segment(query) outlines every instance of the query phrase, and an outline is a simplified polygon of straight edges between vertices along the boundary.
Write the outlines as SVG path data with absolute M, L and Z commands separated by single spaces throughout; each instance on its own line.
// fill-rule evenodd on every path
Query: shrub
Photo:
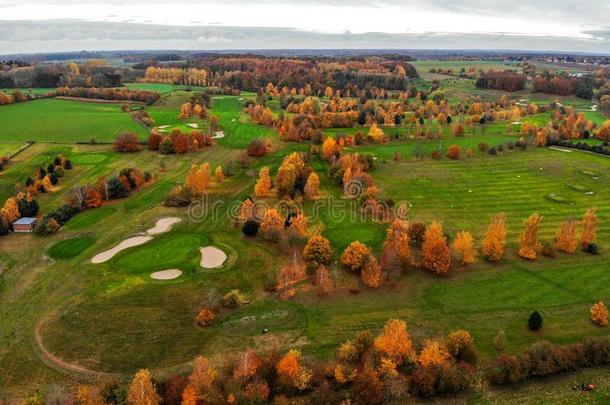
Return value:
M 174 144 L 170 137 L 165 137 L 161 142 L 159 145 L 159 152 L 163 154 L 171 154 L 175 153 Z
M 60 226 L 57 221 L 53 218 L 49 217 L 44 217 L 32 232 L 37 235 L 44 236 L 50 235 L 55 233 L 59 230 Z
M 423 242 L 426 229 L 426 225 L 420 222 L 414 221 L 409 226 L 408 232 L 410 241 L 412 241 L 417 246 L 421 246 Z
M 347 267 L 351 270 L 356 272 L 360 272 L 364 266 L 366 262 L 367 257 L 370 253 L 368 247 L 364 244 L 358 241 L 354 241 L 346 248 L 341 257 L 341 263 Z
M 250 219 L 244 223 L 244 224 L 242 228 L 242 232 L 245 236 L 252 237 L 256 236 L 259 230 L 259 223 L 254 220 Z
M 222 299 L 224 306 L 232 308 L 236 308 L 249 303 L 249 301 L 246 296 L 237 289 L 235 289 L 224 295 Z
M 160 144 L 162 140 L 162 136 L 159 133 L 155 132 L 151 132 L 149 136 L 147 141 L 147 145 L 149 150 L 159 150 Z
M 258 138 L 251 141 L 248 147 L 247 152 L 249 156 L 257 157 L 261 157 L 263 156 L 267 153 L 267 149 L 265 140 L 261 138 Z
M 453 160 L 457 160 L 460 159 L 462 152 L 461 148 L 457 145 L 453 145 L 449 148 L 448 153 L 448 157 Z
M 497 152 L 496 148 L 492 147 L 488 150 L 489 155 L 490 154 L 491 155 L 497 155 Z
M 541 314 L 537 311 L 535 311 L 530 314 L 528 321 L 528 328 L 532 331 L 537 331 L 541 329 L 543 324 L 543 318 Z
M 196 317 L 196 321 L 198 326 L 203 327 L 208 327 L 212 325 L 214 321 L 215 317 L 215 316 L 212 310 L 207 308 L 204 308 L 199 311 Z
M 603 301 L 599 301 L 599 302 L 593 305 L 590 310 L 591 315 L 591 319 L 596 325 L 604 327 L 608 325 L 608 310 L 605 305 Z
M 173 188 L 167 196 L 165 201 L 165 205 L 169 207 L 180 207 L 187 206 L 191 203 L 192 199 L 192 193 L 190 189 L 186 187 L 180 186 Z
M 136 152 L 140 150 L 137 137 L 134 133 L 128 133 L 124 133 L 118 136 L 114 143 L 113 147 L 116 152 L 123 152 L 127 153 L 132 152 Z
M 440 158 L 440 154 L 438 150 L 434 150 L 431 155 L 432 159 L 435 159 L 436 160 Z
M 489 145 L 487 144 L 488 143 L 482 142 L 478 144 L 478 147 L 479 151 L 483 152 L 487 152 L 489 149 Z

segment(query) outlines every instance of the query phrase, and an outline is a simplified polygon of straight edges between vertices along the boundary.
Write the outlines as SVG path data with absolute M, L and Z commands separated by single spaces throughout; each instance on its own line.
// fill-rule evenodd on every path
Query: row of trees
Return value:
M 60 87 L 55 90 L 54 94 L 57 96 L 109 100 L 142 102 L 151 105 L 160 98 L 160 93 L 156 91 L 142 90 L 132 90 L 125 88 L 107 88 L 85 87 Z
M 325 362 L 315 360 L 294 349 L 282 353 L 274 350 L 261 353 L 248 348 L 216 363 L 203 356 L 195 358 L 190 373 L 170 375 L 161 380 L 156 380 L 148 369 L 138 370 L 127 387 L 110 378 L 98 386 L 83 384 L 76 387 L 75 392 L 59 401 L 88 404 L 173 405 L 193 405 L 203 403 L 270 403 L 279 404 L 302 403 L 322 403 L 329 404 L 351 402 L 362 404 L 399 403 L 414 397 L 432 397 L 438 395 L 452 395 L 472 388 L 482 381 L 500 385 L 517 383 L 529 379 L 583 368 L 608 364 L 610 360 L 610 340 L 606 337 L 589 339 L 564 346 L 555 345 L 546 341 L 537 342 L 520 354 L 502 354 L 488 364 L 479 365 L 473 339 L 467 330 L 454 330 L 446 336 L 417 340 L 412 337 L 405 321 L 391 318 L 376 336 L 365 330 L 339 345 L 332 360 Z

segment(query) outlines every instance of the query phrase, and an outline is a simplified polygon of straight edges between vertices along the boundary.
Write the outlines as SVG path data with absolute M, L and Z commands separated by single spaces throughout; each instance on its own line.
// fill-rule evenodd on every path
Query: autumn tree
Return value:
M 384 243 L 384 249 L 390 249 L 402 264 L 406 264 L 410 257 L 410 253 L 409 244 L 410 240 L 409 235 L 409 226 L 406 221 L 396 218 L 390 225 L 386 234 L 386 239 Z
M 127 403 L 131 405 L 156 405 L 160 404 L 161 400 L 160 396 L 157 393 L 152 381 L 152 377 L 148 369 L 140 369 L 135 375 L 130 385 L 127 396 Z
M 377 288 L 381 285 L 382 277 L 382 273 L 381 268 L 373 255 L 369 253 L 366 258 L 365 263 L 362 269 L 361 274 L 361 278 L 364 284 L 368 287 L 373 288 Z
M 608 310 L 603 301 L 599 301 L 599 302 L 593 305 L 590 310 L 591 316 L 592 321 L 596 324 L 604 327 L 608 325 Z
M 199 196 L 204 194 L 209 187 L 210 179 L 210 168 L 208 162 L 202 164 L 198 167 L 195 165 L 191 166 L 185 182 L 185 186 L 189 188 L 194 196 Z
M 237 364 L 233 372 L 233 376 L 236 380 L 241 381 L 246 381 L 256 376 L 263 366 L 263 361 L 259 355 L 255 351 L 248 349 L 238 357 Z
M 370 251 L 368 247 L 364 244 L 358 241 L 354 241 L 345 249 L 340 259 L 342 264 L 347 267 L 352 271 L 359 272 L 363 269 Z
M 451 264 L 451 256 L 449 247 L 443 234 L 443 229 L 441 224 L 434 220 L 428 227 L 424 235 L 423 250 L 423 258 L 422 263 L 425 268 L 438 274 L 445 274 L 450 270 Z
M 339 148 L 335 139 L 335 138 L 328 136 L 324 141 L 322 145 L 322 156 L 325 160 L 329 160 L 338 152 Z
M 333 292 L 334 288 L 334 283 L 327 268 L 321 263 L 316 270 L 315 278 L 317 287 L 318 295 L 323 296 L 328 296 Z
M 285 384 L 291 385 L 300 390 L 303 390 L 307 388 L 311 379 L 312 375 L 311 371 L 310 371 L 302 365 L 301 354 L 298 350 L 291 350 L 279 360 L 276 367 L 278 378 Z
M 86 190 L 84 203 L 85 207 L 90 209 L 100 207 L 103 203 L 103 196 L 101 192 L 95 188 L 90 187 Z
M 504 254 L 505 238 L 506 234 L 505 225 L 505 215 L 501 213 L 492 217 L 491 222 L 486 232 L 482 245 L 482 252 L 485 259 L 491 262 L 495 262 L 500 260 Z
M 115 141 L 113 147 L 116 152 L 136 152 L 140 150 L 137 137 L 135 133 L 127 132 L 129 133 L 124 133 L 118 136 Z
M 413 347 L 411 339 L 407 331 L 407 323 L 398 319 L 389 319 L 386 323 L 382 332 L 374 341 L 373 345 L 376 351 L 389 358 L 397 364 L 401 364 L 413 355 Z
M 220 165 L 216 167 L 215 172 L 215 176 L 217 183 L 221 183 L 223 182 L 225 177 L 221 166 Z
M 447 156 L 451 159 L 454 160 L 456 160 L 460 159 L 462 152 L 461 148 L 457 145 L 453 145 L 449 148 Z
M 296 215 L 296 216 L 292 217 L 290 224 L 290 228 L 294 230 L 301 238 L 305 238 L 307 235 L 308 220 L 306 216 L 301 212 Z
M 570 254 L 575 252 L 577 248 L 576 229 L 576 220 L 572 219 L 569 219 L 560 223 L 560 224 L 556 234 L 555 241 L 555 247 L 559 250 Z
M 582 224 L 581 243 L 583 246 L 588 245 L 594 243 L 596 236 L 596 232 L 597 226 L 599 222 L 597 215 L 597 208 L 588 208 L 583 217 Z
M 202 356 L 199 356 L 195 359 L 193 369 L 188 379 L 188 386 L 192 387 L 197 396 L 198 399 L 204 401 L 209 399 L 211 392 L 212 386 L 215 380 L 217 373 L 210 363 L 208 359 Z
M 319 189 L 320 183 L 319 176 L 315 172 L 311 172 L 308 177 L 304 188 L 304 192 L 307 199 L 313 200 L 317 198 L 319 194 Z
M 242 204 L 241 208 L 240 209 L 239 220 L 243 222 L 254 219 L 256 214 L 254 205 L 251 199 L 247 198 Z
M 4 205 L 0 212 L 0 214 L 5 222 L 10 225 L 14 222 L 20 218 L 19 210 L 18 205 L 17 199 L 15 197 L 11 197 L 6 200 Z
M 441 366 L 446 364 L 450 360 L 450 355 L 445 345 L 437 340 L 427 340 L 418 358 L 418 362 L 422 367 L 437 366 Z
M 263 215 L 262 221 L 259 228 L 263 231 L 265 238 L 273 240 L 277 240 L 279 237 L 284 227 L 284 218 L 280 215 L 276 209 L 272 208 L 271 209 L 267 209 Z
M 259 174 L 259 178 L 255 186 L 255 193 L 256 197 L 264 197 L 268 195 L 270 191 L 271 187 L 271 180 L 269 174 L 269 167 L 265 167 L 260 168 Z
M 472 235 L 468 232 L 460 231 L 456 236 L 452 246 L 454 251 L 458 256 L 462 264 L 466 265 L 474 263 L 475 255 L 473 245 L 473 239 Z
M 539 231 L 539 225 L 543 217 L 536 213 L 532 215 L 524 222 L 525 228 L 524 232 L 520 235 L 520 243 L 519 256 L 529 260 L 535 260 L 540 247 L 539 239 L 538 235 Z
M 320 235 L 313 235 L 308 241 L 303 251 L 303 258 L 308 261 L 313 262 L 320 264 L 325 264 L 331 261 L 333 255 L 333 251 L 329 241 L 324 237 Z

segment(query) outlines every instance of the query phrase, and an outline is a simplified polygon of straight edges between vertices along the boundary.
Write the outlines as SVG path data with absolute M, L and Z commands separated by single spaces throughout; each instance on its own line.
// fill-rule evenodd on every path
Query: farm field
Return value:
M 0 239 L 0 391 L 23 397 L 56 381 L 71 386 L 112 377 L 127 382 L 139 368 L 148 368 L 159 381 L 175 373 L 189 373 L 194 357 L 203 355 L 220 364 L 249 348 L 258 351 L 299 349 L 307 359 L 334 360 L 338 346 L 365 330 L 377 336 L 390 318 L 405 320 L 416 346 L 462 328 L 471 333 L 480 364 L 485 366 L 502 353 L 517 354 L 543 339 L 564 346 L 591 337 L 608 337 L 608 330 L 591 323 L 590 307 L 598 301 L 610 302 L 610 156 L 580 151 L 536 147 L 532 138 L 523 150 L 515 146 L 521 137 L 518 129 L 507 131 L 510 120 L 471 125 L 463 136 L 453 136 L 449 124 L 441 128 L 438 138 L 416 137 L 412 124 L 380 125 L 389 139 L 344 145 L 340 153 L 371 156 L 367 173 L 374 180 L 379 200 L 408 205 L 407 221 L 440 222 L 450 243 L 462 229 L 472 233 L 478 257 L 469 267 L 455 262 L 449 275 L 438 276 L 410 263 L 402 269 L 400 276 L 383 282 L 379 288 L 366 288 L 358 275 L 340 265 L 342 251 L 355 240 L 366 244 L 376 258 L 381 256 L 389 223 L 364 216 L 356 200 L 347 199 L 343 188 L 331 178 L 331 159 L 323 159 L 314 141 L 282 142 L 276 129 L 255 123 L 243 107 L 261 97 L 244 91 L 240 96 L 213 96 L 209 113 L 215 116 L 224 135 L 208 147 L 182 154 L 163 154 L 144 145 L 150 131 L 116 105 L 52 99 L 0 106 L 0 156 L 13 152 L 30 140 L 36 142 L 14 158 L 0 173 L 0 202 L 9 199 L 38 169 L 47 167 L 59 154 L 73 163 L 52 191 L 36 194 L 42 215 L 65 205 L 70 191 L 123 173 L 123 169 L 136 168 L 152 176 L 124 197 L 105 201 L 101 207 L 82 210 L 52 235 L 11 234 Z M 306 277 L 294 283 L 295 294 L 287 299 L 281 296 L 279 276 L 283 268 L 294 262 L 305 241 L 281 237 L 277 243 L 257 237 L 245 237 L 236 217 L 244 200 L 251 198 L 266 205 L 279 204 L 276 196 L 254 197 L 259 171 L 268 166 L 274 183 L 283 158 L 296 151 L 308 154 L 307 166 L 320 175 L 320 199 L 296 201 L 309 221 L 308 226 L 329 240 L 334 252 L 327 266 L 337 287 L 332 296 L 320 297 L 311 282 L 312 266 Z M 595 403 L 609 400 L 608 367 L 593 367 L 577 372 L 530 381 L 506 389 L 481 384 L 453 398 L 437 398 L 438 402 L 459 403 Z M 543 216 L 538 233 L 541 242 L 552 242 L 562 221 L 581 218 L 590 207 L 597 207 L 597 255 L 576 251 L 527 261 L 518 256 L 524 220 L 535 212 Z M 178 119 L 180 109 L 199 88 L 165 84 L 128 83 L 128 89 L 158 91 L 162 96 L 155 104 L 144 107 L 164 135 L 174 130 L 210 132 L 210 120 Z M 211 179 L 203 197 L 193 197 L 190 207 L 167 207 L 166 198 L 175 187 L 184 185 L 190 168 L 208 162 Z M 492 215 L 506 213 L 506 251 L 501 261 L 490 264 L 478 253 Z M 556 99 L 582 112 L 599 127 L 607 119 L 601 112 L 588 110 L 593 103 L 572 97 L 554 97 L 525 91 L 508 94 L 511 99 L 547 105 Z M 452 103 L 464 96 L 495 100 L 504 92 L 474 89 L 473 81 L 442 76 L 439 89 Z M 502 62 L 463 62 L 423 61 L 414 63 L 424 80 L 435 78 L 427 74 L 430 68 L 504 69 Z M 111 144 L 120 133 L 135 132 L 142 150 L 131 153 L 114 152 Z M 227 256 L 218 267 L 204 268 L 201 248 L 216 247 Z M 322 137 L 340 137 L 370 130 L 356 124 L 350 128 L 320 128 Z M 194 320 L 201 307 L 215 307 L 215 323 L 202 329 Z M 235 289 L 248 298 L 243 306 L 215 305 Z M 528 329 L 528 317 L 535 309 L 544 315 L 544 328 L 536 333 Z M 245 156 L 252 141 L 262 139 L 269 151 L 262 157 Z M 126 241 L 145 238 L 102 261 L 92 260 Z M 594 394 L 570 390 L 581 379 L 599 384 Z M 519 119 L 543 127 L 551 118 L 551 111 Z M 159 281 L 151 273 L 179 269 L 180 277 Z M 161 233 L 150 232 L 161 219 L 179 219 Z M 447 152 L 455 144 L 464 152 L 460 159 L 448 159 Z M 277 116 L 281 110 L 277 97 L 268 103 Z M 410 247 L 416 262 L 423 256 L 421 247 Z M 426 129 L 438 127 L 440 119 L 422 123 Z M 223 182 L 214 177 L 218 166 L 225 172 Z M 587 138 L 585 142 L 600 146 L 602 141 Z M 496 155 L 488 153 L 488 147 L 500 147 Z

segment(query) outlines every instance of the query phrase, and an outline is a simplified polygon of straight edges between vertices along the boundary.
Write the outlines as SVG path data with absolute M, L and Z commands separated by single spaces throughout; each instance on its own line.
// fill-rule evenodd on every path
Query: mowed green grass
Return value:
M 139 90 L 156 91 L 162 94 L 166 94 L 180 90 L 199 91 L 203 90 L 203 87 L 192 86 L 176 85 L 172 84 L 156 83 L 129 83 L 125 85 L 128 89 L 133 90 Z
M 48 252 L 51 257 L 55 259 L 69 259 L 77 256 L 89 247 L 95 242 L 94 236 L 84 235 L 77 237 L 64 240 L 56 243 L 49 248 Z
M 18 141 L 61 142 L 68 143 L 97 141 L 98 142 L 112 142 L 122 132 L 134 132 L 142 139 L 146 139 L 148 132 L 143 126 L 134 121 L 128 113 L 122 113 L 120 105 L 95 103 L 56 99 L 45 99 L 9 105 L 0 107 L 0 141 Z

